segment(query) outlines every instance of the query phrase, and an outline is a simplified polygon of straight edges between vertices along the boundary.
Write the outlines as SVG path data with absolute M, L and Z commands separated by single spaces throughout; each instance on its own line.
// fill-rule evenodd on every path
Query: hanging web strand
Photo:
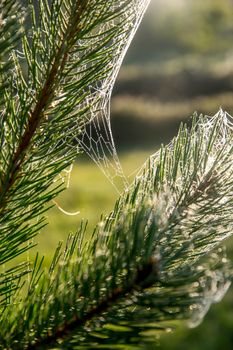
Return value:
M 104 80 L 99 83 L 97 87 L 92 87 L 93 92 L 100 96 L 98 103 L 92 111 L 82 133 L 77 140 L 79 145 L 85 152 L 97 165 L 117 190 L 119 193 L 122 188 L 128 187 L 128 181 L 123 171 L 119 160 L 114 142 L 111 126 L 110 113 L 110 100 L 113 87 L 121 65 L 126 52 L 146 10 L 149 4 L 150 0 L 136 0 L 130 1 L 130 5 L 122 12 L 121 16 L 105 24 L 105 28 L 100 28 L 101 31 L 111 30 L 112 27 L 116 26 L 121 26 L 121 36 L 113 37 L 111 45 L 114 49 L 112 56 L 111 69 L 114 67 L 113 71 L 111 70 L 111 75 L 107 76 Z M 119 7 L 119 1 L 112 7 Z
M 68 168 L 63 170 L 59 175 L 57 179 L 54 180 L 54 183 L 58 182 L 56 181 L 62 182 L 66 189 L 68 189 L 70 186 L 70 181 L 71 175 L 73 168 L 73 164 L 71 164 Z M 52 201 L 59 210 L 64 214 L 68 216 L 76 216 L 80 214 L 80 213 L 79 209 L 78 211 L 71 212 L 67 210 L 60 205 L 58 200 L 54 200 L 54 198 Z

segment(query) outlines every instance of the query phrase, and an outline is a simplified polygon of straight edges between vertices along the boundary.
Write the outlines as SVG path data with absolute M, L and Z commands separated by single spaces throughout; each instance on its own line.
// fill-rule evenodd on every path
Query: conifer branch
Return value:
M 128 284 L 123 287 L 117 287 L 113 290 L 102 300 L 95 306 L 94 306 L 84 314 L 82 318 L 80 318 L 75 315 L 70 320 L 66 322 L 62 325 L 54 332 L 47 332 L 47 336 L 43 339 L 40 339 L 27 347 L 27 350 L 35 350 L 43 347 L 44 349 L 56 345 L 57 340 L 63 340 L 67 339 L 73 331 L 75 331 L 78 327 L 83 326 L 89 321 L 92 321 L 92 319 L 101 315 L 105 313 L 116 303 L 118 303 L 122 299 L 126 299 L 128 294 L 134 294 L 134 292 L 137 292 L 146 287 L 148 288 L 154 284 L 158 278 L 157 272 L 159 268 L 159 260 L 158 262 L 154 256 L 143 266 L 139 268 L 135 271 L 135 276 L 133 280 Z M 78 299 L 82 296 L 77 296 Z
M 147 328 L 152 322 L 156 321 L 156 326 L 150 326 L 154 330 L 168 327 L 165 322 L 178 319 L 189 320 L 192 325 L 197 325 L 202 319 L 212 303 L 220 300 L 228 289 L 232 278 L 232 267 L 224 255 L 216 250 L 224 239 L 233 233 L 231 219 L 233 203 L 232 181 L 231 177 L 233 162 L 233 131 L 231 127 L 231 117 L 220 111 L 213 119 L 201 117 L 197 122 L 195 118 L 190 132 L 186 126 L 182 126 L 177 136 L 168 147 L 163 147 L 159 153 L 152 156 L 129 190 L 121 196 L 112 213 L 97 225 L 91 240 L 85 244 L 81 242 L 87 228 L 83 225 L 76 237 L 70 238 L 63 255 L 57 250 L 49 272 L 40 278 L 34 277 L 27 295 L 25 302 L 20 305 L 16 314 L 5 313 L 5 321 L 12 333 L 2 333 L 6 348 L 15 343 L 18 348 L 39 348 L 49 344 L 62 344 L 63 349 L 77 338 L 78 346 L 95 343 L 95 334 L 99 334 L 98 343 L 103 335 L 109 345 L 116 340 L 114 330 L 105 326 L 110 324 L 127 327 L 132 345 L 136 342 L 143 327 Z M 39 275 L 40 269 L 34 267 Z
M 65 65 L 66 64 L 69 52 L 73 48 L 69 44 L 74 36 L 75 38 L 79 30 L 80 20 L 81 16 L 87 5 L 85 1 L 85 6 L 76 1 L 76 5 L 72 16 L 68 24 L 67 29 L 53 60 L 52 66 L 47 75 L 47 77 L 43 87 L 36 100 L 36 104 L 32 111 L 29 114 L 27 125 L 16 150 L 12 158 L 12 161 L 9 167 L 10 168 L 6 170 L 5 179 L 3 173 L 1 177 L 1 182 L 2 188 L 0 188 L 1 195 L 0 210 L 4 207 L 4 197 L 17 179 L 17 175 L 20 171 L 22 163 L 26 157 L 26 152 L 31 144 L 34 135 L 44 116 L 49 104 L 54 97 L 56 87 L 59 82 L 59 77 L 62 77 Z

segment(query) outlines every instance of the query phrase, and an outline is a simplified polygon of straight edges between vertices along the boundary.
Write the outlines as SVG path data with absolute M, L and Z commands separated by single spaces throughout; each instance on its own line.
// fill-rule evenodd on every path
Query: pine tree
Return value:
M 57 176 L 73 163 L 83 146 L 83 136 L 87 128 L 108 106 L 112 87 L 127 48 L 150 0 L 46 0 L 18 2 L 12 0 L 2 0 L 0 7 L 0 141 L 0 262 L 2 270 L 0 277 L 0 302 L 1 312 L 0 343 L 1 349 L 42 349 L 55 347 L 64 349 L 103 348 L 135 348 L 142 343 L 153 341 L 153 333 L 168 329 L 170 322 L 176 320 L 187 320 L 192 327 L 199 324 L 213 302 L 220 301 L 231 283 L 232 267 L 221 246 L 223 240 L 232 234 L 233 182 L 233 121 L 227 113 L 220 111 L 213 117 L 193 117 L 192 126 L 181 125 L 177 136 L 147 161 L 133 182 L 120 196 L 112 212 L 98 223 L 89 241 L 85 241 L 86 223 L 82 224 L 77 233 L 70 235 L 64 248 L 59 244 L 49 270 L 44 269 L 42 260 L 38 254 L 32 264 L 18 262 L 23 253 L 32 247 L 32 240 L 46 223 L 44 215 L 51 205 L 51 201 L 63 188 L 63 183 L 56 180 Z

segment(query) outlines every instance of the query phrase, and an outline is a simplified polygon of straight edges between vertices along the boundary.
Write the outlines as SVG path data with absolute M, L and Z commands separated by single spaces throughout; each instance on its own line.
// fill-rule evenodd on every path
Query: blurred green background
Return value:
M 111 110 L 112 130 L 124 171 L 131 179 L 149 155 L 157 149 L 162 142 L 167 143 L 176 132 L 181 121 L 188 120 L 194 111 L 210 115 L 215 114 L 221 106 L 233 115 L 233 0 L 152 0 L 148 10 L 128 52 L 114 88 Z M 81 219 L 89 218 L 89 233 L 102 214 L 106 214 L 111 210 L 118 195 L 110 183 L 92 161 L 83 156 L 75 165 L 70 180 L 70 187 L 56 200 L 62 208 L 73 212 L 79 209 L 80 215 L 68 216 L 59 211 L 57 207 L 52 208 L 48 214 L 49 225 L 44 229 L 39 238 L 39 245 L 36 249 L 45 254 L 47 264 L 58 241 L 66 239 L 68 233 L 76 231 Z M 213 307 L 204 321 L 197 329 L 189 330 L 182 325 L 174 334 L 167 334 L 158 341 L 161 349 L 171 350 L 186 349 L 192 350 L 203 349 L 208 350 L 233 349 L 233 288 L 228 293 L 223 302 Z M 233 255 L 229 241 L 229 254 Z

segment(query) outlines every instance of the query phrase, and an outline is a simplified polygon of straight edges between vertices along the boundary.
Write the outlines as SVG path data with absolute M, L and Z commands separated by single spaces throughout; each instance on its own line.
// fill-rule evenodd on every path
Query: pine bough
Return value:
M 16 10 L 22 18 L 24 9 L 13 0 L 3 0 L 0 6 L 1 93 L 0 98 L 1 113 L 0 126 L 0 263 L 2 267 L 0 278 L 0 303 L 1 310 L 0 345 L 1 349 L 90 348 L 119 348 L 125 344 L 134 349 L 142 343 L 152 341 L 157 331 L 168 330 L 174 320 L 187 320 L 192 327 L 199 324 L 213 302 L 220 301 L 231 283 L 232 267 L 221 247 L 221 242 L 232 234 L 233 182 L 233 119 L 221 110 L 213 117 L 194 116 L 191 128 L 181 125 L 178 135 L 147 161 L 133 183 L 121 195 L 112 212 L 98 223 L 89 241 L 85 241 L 86 223 L 82 224 L 78 232 L 69 236 L 65 249 L 59 244 L 49 270 L 45 272 L 42 259 L 37 256 L 31 269 L 26 263 L 17 264 L 14 259 L 32 247 L 31 240 L 45 224 L 44 213 L 49 208 L 51 201 L 63 187 L 55 179 L 72 162 L 80 151 L 79 136 L 109 101 L 113 84 L 125 52 L 149 2 L 145 0 L 111 1 L 96 0 L 76 1 L 29 1 L 26 8 L 31 14 L 29 31 L 16 17 Z M 30 276 L 29 287 L 24 286 L 25 275 Z M 39 11 L 38 20 L 35 11 Z

